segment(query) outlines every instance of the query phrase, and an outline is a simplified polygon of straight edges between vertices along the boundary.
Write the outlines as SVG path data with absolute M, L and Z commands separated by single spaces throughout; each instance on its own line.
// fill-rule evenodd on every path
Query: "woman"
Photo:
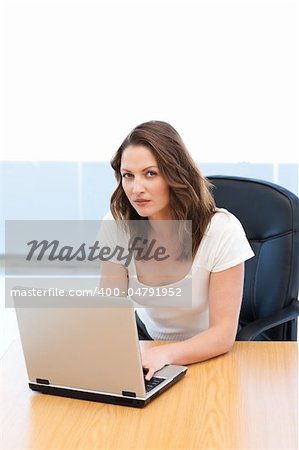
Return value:
M 142 250 L 134 250 L 135 257 L 128 265 L 118 259 L 102 262 L 101 288 L 116 287 L 123 293 L 129 293 L 135 302 L 140 302 L 137 293 L 139 287 L 163 287 L 180 289 L 186 287 L 187 280 L 191 278 L 190 303 L 187 307 L 157 307 L 144 307 L 137 309 L 137 323 L 140 338 L 170 340 L 174 342 L 142 351 L 142 364 L 148 371 L 145 379 L 150 379 L 155 372 L 167 364 L 189 364 L 205 360 L 227 352 L 233 345 L 237 329 L 243 288 L 244 261 L 254 256 L 239 221 L 228 211 L 216 208 L 208 183 L 189 154 L 180 136 L 172 126 L 162 121 L 150 121 L 137 126 L 124 140 L 111 162 L 118 184 L 111 198 L 111 215 L 105 217 L 126 223 L 147 225 L 146 239 L 141 240 L 146 247 L 152 246 L 152 251 L 164 248 L 164 258 L 135 258 Z M 179 225 L 192 222 L 192 231 L 190 251 L 184 251 L 188 236 L 188 227 Z M 116 244 L 115 237 L 107 236 L 110 245 Z M 130 243 L 135 232 L 130 224 Z M 163 300 L 157 296 L 154 301 Z M 143 306 L 146 299 L 142 298 Z

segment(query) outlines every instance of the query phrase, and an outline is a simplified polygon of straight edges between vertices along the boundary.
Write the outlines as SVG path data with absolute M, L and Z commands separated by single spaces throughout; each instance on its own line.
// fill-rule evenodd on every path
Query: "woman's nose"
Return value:
M 145 189 L 144 188 L 143 184 L 139 178 L 135 177 L 132 188 L 132 192 L 136 194 L 137 193 L 144 192 Z

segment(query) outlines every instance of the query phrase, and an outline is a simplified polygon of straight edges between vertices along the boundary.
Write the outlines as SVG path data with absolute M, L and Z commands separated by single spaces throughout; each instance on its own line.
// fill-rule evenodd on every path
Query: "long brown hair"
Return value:
M 178 132 L 168 123 L 161 121 L 149 121 L 136 126 L 122 143 L 111 161 L 111 165 L 114 170 L 118 185 L 111 197 L 110 207 L 113 217 L 117 220 L 147 220 L 139 215 L 129 201 L 123 189 L 120 170 L 122 154 L 129 145 L 142 145 L 151 150 L 156 159 L 161 174 L 169 185 L 170 195 L 170 208 L 173 220 L 192 220 L 192 256 L 194 257 L 206 229 L 215 211 L 215 203 L 211 191 L 211 185 L 202 175 L 198 167 L 190 155 Z

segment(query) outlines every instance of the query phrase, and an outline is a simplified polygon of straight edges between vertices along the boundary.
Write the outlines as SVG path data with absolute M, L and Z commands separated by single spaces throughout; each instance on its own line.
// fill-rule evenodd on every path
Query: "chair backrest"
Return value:
M 299 200 L 296 195 L 284 188 L 275 184 L 261 180 L 229 176 L 211 176 L 207 177 L 214 186 L 213 192 L 217 207 L 225 208 L 234 214 L 241 222 L 254 252 L 256 256 L 246 262 L 243 300 L 240 315 L 240 325 L 242 326 L 275 313 L 290 304 L 292 300 L 297 298 L 298 292 L 299 244 Z M 297 334 L 297 320 L 295 319 L 265 332 L 257 336 L 256 340 L 296 340 Z

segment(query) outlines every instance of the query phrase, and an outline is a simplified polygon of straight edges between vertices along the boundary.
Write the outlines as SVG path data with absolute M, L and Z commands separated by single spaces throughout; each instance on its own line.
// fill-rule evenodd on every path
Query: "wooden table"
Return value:
M 27 386 L 26 373 L 20 343 L 15 340 L 1 360 L 1 449 L 107 449 L 237 449 L 281 449 L 298 450 L 298 345 L 293 342 L 237 342 L 230 353 L 202 363 L 191 365 L 185 377 L 143 409 L 139 409 L 50 396 L 31 392 Z M 154 345 L 150 341 L 142 345 Z

